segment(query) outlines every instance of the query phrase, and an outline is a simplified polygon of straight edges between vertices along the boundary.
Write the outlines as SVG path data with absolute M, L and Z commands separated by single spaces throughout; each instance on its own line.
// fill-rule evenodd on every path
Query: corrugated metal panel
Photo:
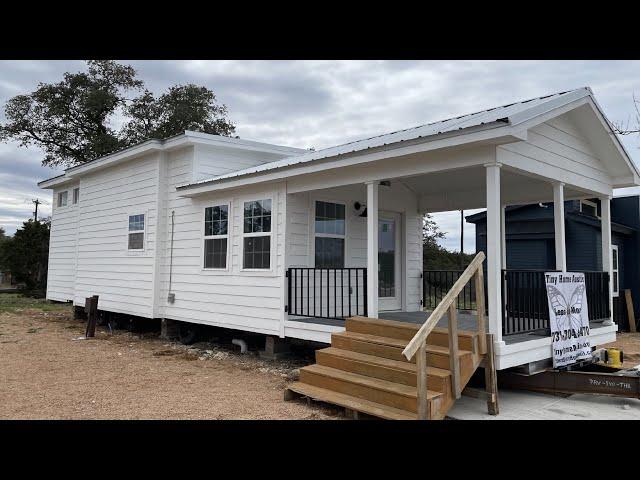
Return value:
M 568 101 L 573 101 L 576 97 L 589 95 L 590 91 L 587 87 L 574 90 L 562 92 L 518 102 L 428 124 L 383 135 L 368 138 L 321 150 L 288 157 L 280 160 L 241 170 L 179 187 L 183 188 L 193 185 L 197 185 L 276 169 L 359 151 L 365 150 L 399 142 L 432 136 L 498 122 L 509 122 L 509 118 L 517 114 L 519 119 L 525 118 L 527 110 L 538 111 L 547 103 L 551 104 L 565 96 Z

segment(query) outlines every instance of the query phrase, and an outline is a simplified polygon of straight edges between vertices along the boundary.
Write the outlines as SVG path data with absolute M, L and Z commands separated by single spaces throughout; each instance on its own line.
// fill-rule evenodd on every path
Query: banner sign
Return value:
M 546 272 L 545 281 L 548 299 L 553 356 L 553 364 L 554 368 L 574 363 L 580 360 L 591 358 L 591 348 L 589 338 L 589 329 L 588 310 L 585 279 L 584 273 L 558 272 Z

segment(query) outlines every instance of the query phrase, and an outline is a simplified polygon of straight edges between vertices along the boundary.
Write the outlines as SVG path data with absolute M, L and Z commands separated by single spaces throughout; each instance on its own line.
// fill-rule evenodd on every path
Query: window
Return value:
M 619 266 L 618 245 L 612 245 L 612 273 L 613 283 L 612 287 L 613 291 L 613 296 L 618 298 L 619 294 Z
M 270 249 L 271 239 L 272 203 L 271 199 L 266 199 L 254 201 L 244 202 L 243 243 L 243 268 L 248 269 L 270 269 L 270 259 L 271 253 Z
M 145 215 L 143 214 L 129 216 L 128 235 L 128 250 L 144 250 Z
M 59 207 L 63 207 L 67 205 L 67 201 L 68 193 L 67 191 L 63 191 L 58 193 L 58 197 L 57 206 Z
M 588 200 L 580 200 L 580 210 L 583 214 L 599 218 L 598 206 L 596 202 Z
M 77 204 L 79 201 L 79 187 L 73 189 L 73 204 Z
M 220 205 L 205 208 L 204 217 L 204 268 L 219 269 L 226 269 L 227 265 L 228 231 L 228 213 L 229 209 L 228 205 Z
M 320 201 L 316 201 L 315 208 L 315 264 L 316 268 L 344 268 L 345 237 L 345 205 Z

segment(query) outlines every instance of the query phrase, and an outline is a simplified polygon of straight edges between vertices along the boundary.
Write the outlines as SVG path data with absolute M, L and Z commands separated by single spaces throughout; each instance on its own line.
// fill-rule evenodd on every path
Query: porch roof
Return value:
M 198 188 L 199 190 L 217 186 L 227 180 L 243 178 L 248 183 L 257 183 L 263 180 L 262 175 L 278 170 L 283 170 L 283 177 L 295 174 L 292 167 L 318 161 L 401 144 L 401 142 L 419 141 L 428 142 L 446 137 L 451 139 L 451 146 L 456 145 L 456 138 L 472 131 L 495 129 L 495 138 L 505 134 L 504 129 L 516 127 L 539 116 L 585 98 L 591 99 L 595 110 L 600 114 L 603 125 L 610 133 L 618 151 L 629 167 L 633 177 L 637 178 L 640 174 L 621 143 L 613 133 L 612 127 L 593 98 L 593 93 L 588 86 L 577 89 L 551 94 L 440 121 L 319 150 L 287 157 L 282 159 L 191 183 L 177 186 L 177 190 L 182 191 Z

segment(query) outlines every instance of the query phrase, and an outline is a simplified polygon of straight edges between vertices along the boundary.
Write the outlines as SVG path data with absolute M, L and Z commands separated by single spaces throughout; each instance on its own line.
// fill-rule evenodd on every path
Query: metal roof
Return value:
M 588 86 L 578 89 L 561 92 L 517 102 L 481 111 L 394 132 L 302 154 L 288 157 L 275 161 L 236 171 L 184 185 L 177 187 L 181 189 L 218 181 L 277 169 L 383 146 L 390 144 L 434 136 L 451 132 L 459 132 L 467 128 L 500 123 L 509 124 L 516 115 L 519 121 L 527 117 L 527 113 L 538 114 L 545 109 L 546 104 L 553 104 L 552 109 L 556 107 L 557 100 L 567 103 L 592 94 Z

